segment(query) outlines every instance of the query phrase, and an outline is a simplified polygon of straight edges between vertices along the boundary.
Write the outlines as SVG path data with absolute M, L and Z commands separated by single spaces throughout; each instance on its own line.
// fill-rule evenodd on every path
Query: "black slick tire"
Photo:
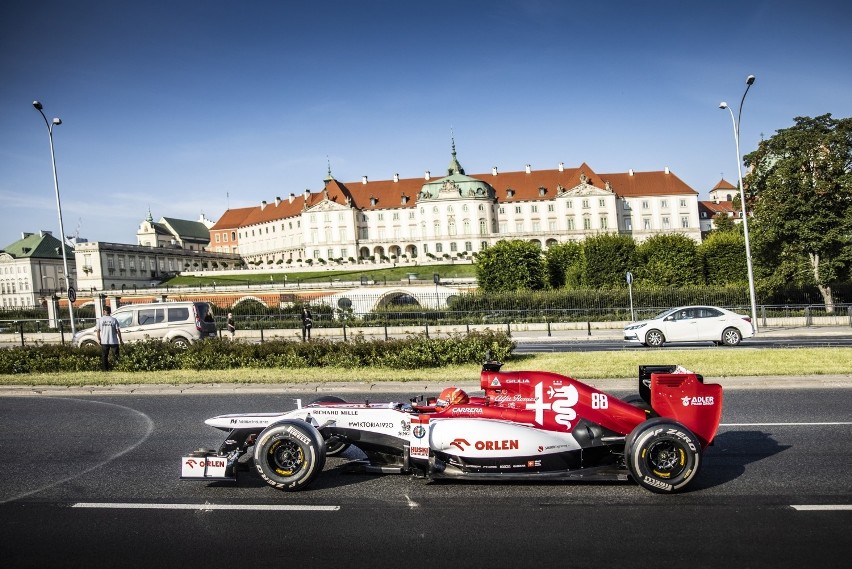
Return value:
M 644 422 L 637 426 L 627 438 L 625 446 L 625 458 L 630 474 L 639 485 L 653 492 L 660 493 L 676 493 L 684 490 L 696 475 L 700 466 L 702 449 L 696 436 L 688 429 L 676 421 L 666 418 L 655 418 Z
M 319 432 L 312 426 L 304 421 L 296 419 L 289 419 L 270 425 L 259 434 L 255 443 L 254 458 L 255 468 L 263 480 L 273 487 L 285 491 L 296 491 L 307 487 L 321 472 L 325 463 L 325 443 Z

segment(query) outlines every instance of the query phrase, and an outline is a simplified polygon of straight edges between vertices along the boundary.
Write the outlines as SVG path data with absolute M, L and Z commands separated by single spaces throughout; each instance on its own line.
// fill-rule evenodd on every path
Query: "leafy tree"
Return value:
M 679 287 L 699 284 L 703 284 L 704 279 L 698 253 L 697 243 L 693 239 L 679 234 L 659 234 L 650 238 L 637 247 L 636 254 L 636 259 L 639 266 L 637 278 L 644 284 L 672 287 Z
M 713 228 L 712 232 L 730 232 L 739 231 L 739 227 L 736 223 L 734 217 L 728 216 L 725 212 L 720 212 L 713 216 Z
M 793 258 L 802 254 L 810 266 L 813 280 L 823 297 L 827 312 L 834 312 L 832 285 L 849 278 L 852 261 L 852 118 L 833 119 L 829 113 L 815 118 L 796 116 L 794 126 L 777 131 L 775 135 L 759 144 L 758 149 L 745 157 L 745 164 L 751 168 L 746 180 L 746 197 L 754 216 L 753 230 L 756 255 L 760 258 L 761 276 L 780 280 L 777 271 L 797 265 Z
M 555 289 L 565 286 L 572 288 L 577 288 L 581 286 L 584 268 L 583 248 L 581 244 L 573 242 L 567 242 L 550 246 L 545 253 L 546 268 L 550 287 Z
M 479 287 L 485 292 L 509 291 L 514 290 L 540 290 L 546 287 L 546 276 L 545 265 L 541 251 L 535 243 L 519 240 L 504 241 L 482 251 L 477 259 L 475 266 Z
M 737 283 L 746 283 L 748 279 L 744 235 L 735 228 L 733 231 L 722 231 L 718 230 L 711 232 L 699 247 L 699 252 L 703 261 L 705 281 L 709 285 L 721 285 Z
M 625 284 L 625 273 L 633 268 L 636 246 L 635 242 L 629 235 L 603 234 L 587 238 L 583 243 L 583 248 L 586 268 L 584 281 L 586 286 L 593 288 L 606 287 L 619 287 Z

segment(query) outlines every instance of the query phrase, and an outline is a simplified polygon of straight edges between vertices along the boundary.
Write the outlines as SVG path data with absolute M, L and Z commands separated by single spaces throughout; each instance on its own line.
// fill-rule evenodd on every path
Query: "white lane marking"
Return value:
M 828 505 L 791 505 L 792 508 L 798 511 L 852 511 L 852 505 L 846 504 L 830 504 Z
M 21 499 L 43 491 L 60 485 L 80 477 L 109 463 L 135 449 L 141 445 L 150 437 L 154 430 L 154 422 L 147 414 L 135 409 L 121 405 L 93 400 L 88 400 L 76 398 L 66 398 L 70 400 L 87 403 L 91 403 L 120 408 L 130 411 L 142 417 L 146 424 L 146 431 L 143 437 L 133 444 L 98 463 L 75 474 L 60 479 L 30 491 L 28 491 L 6 499 L 0 499 L 0 505 Z
M 409 508 L 414 508 L 419 507 L 419 503 L 413 501 L 406 493 L 405 497 Z
M 167 510 L 235 510 L 268 511 L 339 511 L 341 506 L 284 505 L 276 505 L 258 504 L 250 505 L 228 504 L 191 504 L 143 503 L 75 503 L 70 507 L 75 508 L 106 509 L 144 509 Z
M 745 427 L 743 426 L 751 427 L 774 426 L 845 426 L 852 425 L 852 422 L 774 422 L 770 423 L 720 423 L 719 427 Z

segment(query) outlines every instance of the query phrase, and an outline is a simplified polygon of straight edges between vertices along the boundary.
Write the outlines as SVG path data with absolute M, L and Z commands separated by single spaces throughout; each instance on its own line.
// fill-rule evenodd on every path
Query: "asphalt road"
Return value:
M 775 389 L 770 386 L 760 389 L 727 389 L 723 423 L 715 444 L 706 451 L 702 470 L 689 493 L 673 496 L 655 495 L 632 484 L 499 484 L 433 483 L 407 476 L 374 476 L 344 472 L 345 458 L 329 459 L 325 472 L 308 491 L 285 494 L 266 486 L 252 473 L 242 473 L 238 484 L 179 481 L 179 458 L 185 451 L 221 443 L 221 433 L 203 424 L 205 418 L 226 412 L 290 410 L 296 396 L 310 402 L 311 394 L 119 395 L 92 397 L 0 397 L 0 455 L 6 458 L 0 491 L 0 567 L 230 567 L 242 565 L 320 567 L 456 566 L 461 567 L 723 567 L 847 567 L 852 551 L 849 528 L 852 523 L 852 389 Z M 371 400 L 400 399 L 400 394 L 370 394 Z M 365 394 L 340 394 L 356 401 Z

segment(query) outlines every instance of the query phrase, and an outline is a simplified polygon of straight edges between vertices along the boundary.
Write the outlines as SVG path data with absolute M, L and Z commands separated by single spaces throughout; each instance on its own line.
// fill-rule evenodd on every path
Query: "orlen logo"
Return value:
M 472 444 L 465 439 L 461 438 L 457 438 L 449 444 L 456 447 L 463 452 L 472 445 L 476 450 L 485 451 L 514 450 L 519 449 L 519 440 L 510 440 L 476 441 Z
M 684 407 L 693 406 L 711 406 L 715 404 L 714 397 L 710 396 L 703 397 L 699 396 L 694 397 L 684 396 L 682 399 L 682 403 Z
M 197 461 L 193 459 L 187 459 L 186 464 L 191 468 L 203 468 L 208 467 L 212 468 L 225 466 L 225 459 L 213 459 L 203 460 Z
M 542 425 L 544 418 L 543 414 L 545 410 L 556 412 L 555 419 L 556 423 L 563 425 L 570 428 L 572 422 L 576 417 L 576 411 L 572 408 L 579 402 L 579 394 L 576 388 L 571 384 L 555 388 L 549 385 L 547 395 L 553 401 L 549 402 L 544 402 L 543 391 L 543 383 L 538 383 L 535 387 L 535 402 L 526 404 L 525 408 L 528 410 L 535 410 L 535 423 Z

